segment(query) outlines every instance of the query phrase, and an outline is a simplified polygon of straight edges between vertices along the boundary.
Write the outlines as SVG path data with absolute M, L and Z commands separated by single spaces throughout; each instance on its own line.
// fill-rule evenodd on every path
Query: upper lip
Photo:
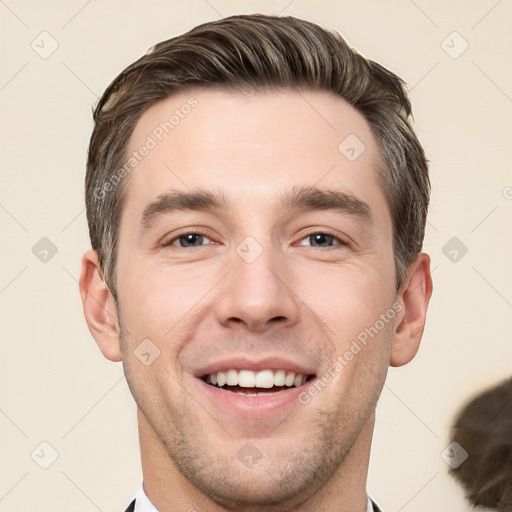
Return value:
M 260 371 L 269 369 L 278 370 L 284 370 L 306 375 L 316 375 L 315 369 L 310 365 L 298 362 L 285 357 L 277 356 L 268 356 L 261 358 L 252 358 L 247 355 L 239 355 L 215 360 L 195 370 L 194 375 L 199 378 L 221 371 L 225 371 L 230 369 Z

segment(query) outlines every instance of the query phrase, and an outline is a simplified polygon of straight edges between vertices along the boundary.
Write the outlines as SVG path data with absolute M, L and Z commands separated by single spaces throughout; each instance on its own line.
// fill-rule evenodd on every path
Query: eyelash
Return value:
M 175 236 L 168 241 L 162 244 L 163 247 L 172 246 L 174 242 L 175 242 L 181 238 L 190 235 L 197 235 L 205 237 L 211 240 L 209 236 L 205 233 L 201 231 L 197 231 L 193 230 L 195 231 L 188 231 Z M 182 249 L 186 249 L 185 247 L 181 247 L 177 246 Z
M 348 246 L 348 243 L 337 235 L 337 234 L 333 232 L 328 229 L 322 229 L 324 230 L 317 231 L 313 231 L 305 235 L 301 240 L 301 241 L 314 235 L 320 234 L 325 235 L 327 235 L 332 238 L 337 242 L 338 242 L 336 245 L 324 248 L 324 249 L 328 249 L 332 248 L 336 246 Z
M 303 236 L 303 237 L 300 241 L 317 234 L 327 235 L 332 238 L 338 243 L 332 246 L 324 247 L 324 249 L 329 249 L 338 246 L 348 246 L 348 243 L 333 232 L 327 229 L 317 231 L 313 231 Z M 175 242 L 181 238 L 191 234 L 196 235 L 202 236 L 211 240 L 211 239 L 206 233 L 199 231 L 188 231 L 175 236 L 167 242 L 161 245 L 164 247 L 172 246 Z M 184 249 L 188 249 L 187 247 L 175 246 Z M 194 248 L 199 248 L 197 247 L 191 247 Z

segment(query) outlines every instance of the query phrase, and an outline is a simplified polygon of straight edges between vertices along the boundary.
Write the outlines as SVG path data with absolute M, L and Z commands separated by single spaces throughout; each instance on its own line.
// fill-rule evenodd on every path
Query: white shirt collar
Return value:
M 156 508 L 151 502 L 147 496 L 144 490 L 142 484 L 138 490 L 135 496 L 136 501 L 135 506 L 135 512 L 159 512 Z M 373 508 L 372 503 L 370 498 L 368 496 L 367 512 L 373 512 Z
M 153 505 L 147 496 L 143 488 L 142 484 L 141 484 L 135 496 L 135 500 L 136 499 L 134 512 L 158 512 L 157 508 Z

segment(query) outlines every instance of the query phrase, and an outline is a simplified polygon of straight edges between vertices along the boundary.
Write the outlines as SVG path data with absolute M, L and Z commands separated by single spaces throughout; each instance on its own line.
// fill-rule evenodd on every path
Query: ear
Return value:
M 85 318 L 89 329 L 104 356 L 110 360 L 116 362 L 122 360 L 119 337 L 119 325 L 116 305 L 113 297 L 103 279 L 97 253 L 92 249 L 83 254 L 81 274 L 79 283 Z
M 395 330 L 391 350 L 390 365 L 395 367 L 402 366 L 410 362 L 417 353 L 424 330 L 428 305 L 432 294 L 433 287 L 430 268 L 430 257 L 424 253 L 420 253 L 410 265 L 405 279 L 398 293 L 397 301 L 402 307 L 396 318 Z

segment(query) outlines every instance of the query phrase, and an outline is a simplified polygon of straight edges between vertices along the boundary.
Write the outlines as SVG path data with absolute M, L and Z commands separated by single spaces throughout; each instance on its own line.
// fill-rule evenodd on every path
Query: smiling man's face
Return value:
M 366 120 L 342 99 L 320 92 L 272 91 L 252 95 L 210 90 L 190 90 L 153 105 L 140 119 L 130 141 L 128 154 L 142 146 L 154 129 L 192 96 L 198 103 L 131 172 L 120 225 L 116 278 L 119 310 L 109 306 L 121 325 L 119 355 L 109 342 L 99 343 L 108 358 L 122 358 L 128 382 L 138 406 L 143 465 L 175 476 L 176 485 L 226 505 L 252 503 L 260 511 L 264 505 L 301 503 L 336 479 L 350 459 L 362 470 L 367 464 L 376 404 L 389 364 L 403 364 L 413 357 L 418 343 L 404 349 L 400 325 L 408 320 L 402 292 L 396 293 L 390 210 L 378 178 L 378 148 Z M 372 334 L 352 358 L 344 356 L 358 336 L 372 328 Z M 366 146 L 360 156 L 339 144 L 348 136 Z

